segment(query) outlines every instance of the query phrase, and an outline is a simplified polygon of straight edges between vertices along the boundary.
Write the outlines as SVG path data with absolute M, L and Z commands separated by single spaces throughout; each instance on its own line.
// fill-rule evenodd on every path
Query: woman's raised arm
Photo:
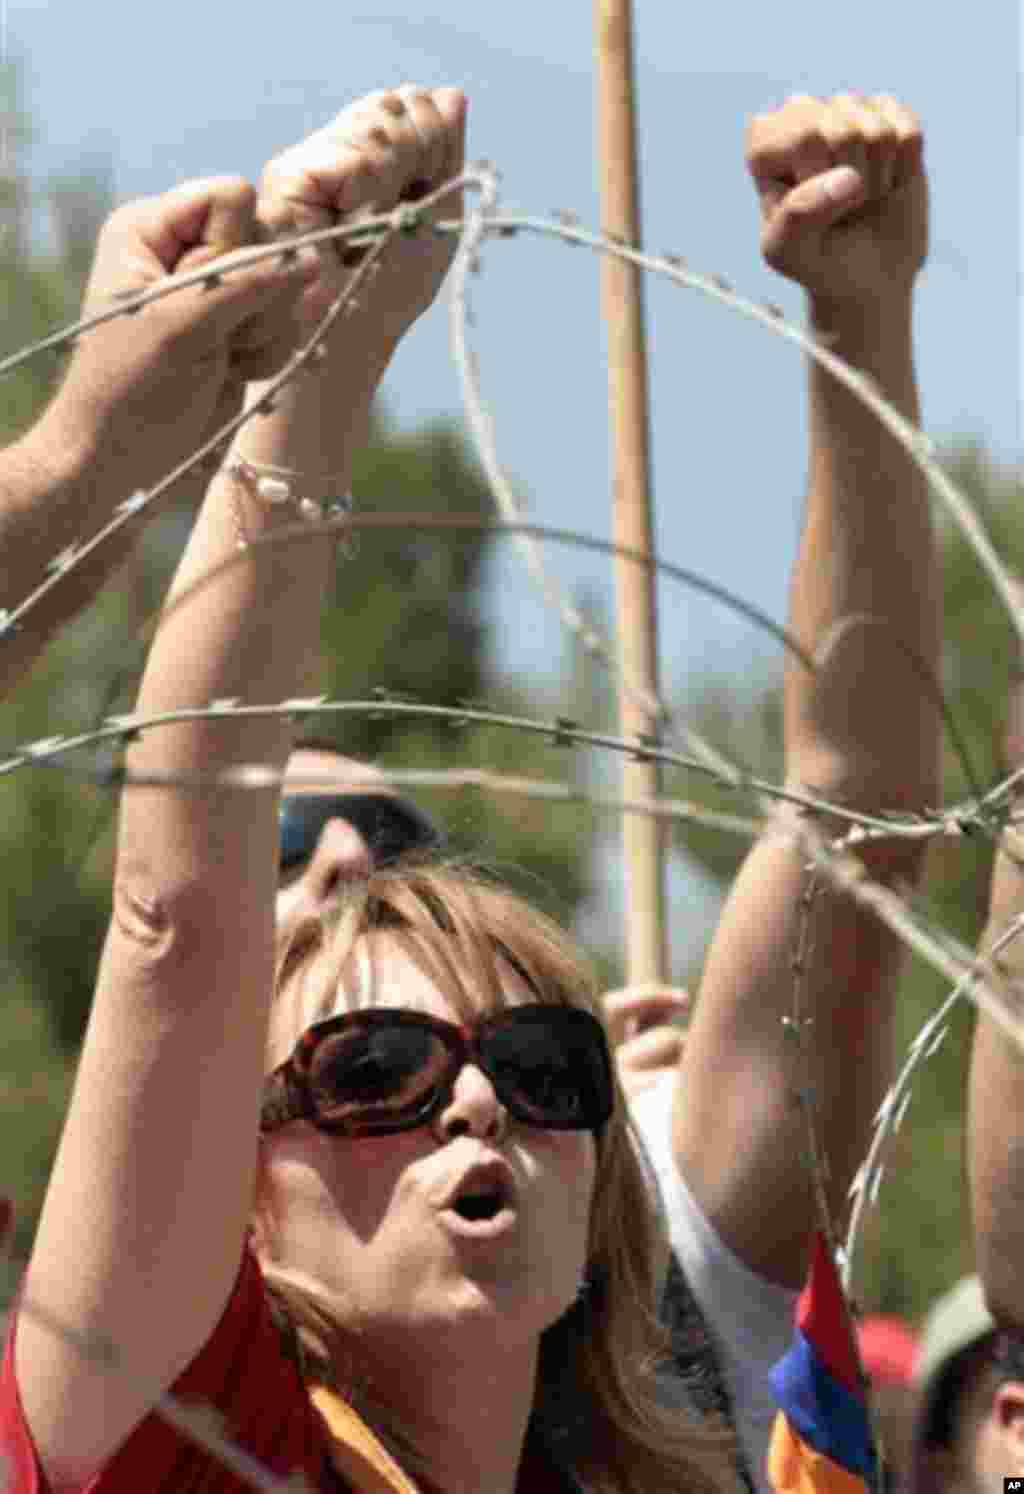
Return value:
M 127 787 L 122 795 L 114 911 L 72 1099 L 27 1275 L 26 1294 L 75 1332 L 116 1344 L 126 1375 L 111 1376 L 25 1310 L 17 1320 L 16 1369 L 25 1413 L 51 1484 L 84 1478 L 111 1455 L 208 1338 L 228 1298 L 239 1263 L 251 1201 L 273 961 L 273 903 L 276 886 L 276 788 L 197 787 L 245 762 L 283 769 L 291 735 L 280 719 L 192 721 L 145 731 L 128 753 L 131 775 L 168 784 Z M 354 313 L 335 324 L 316 376 L 300 377 L 239 432 L 223 469 L 214 477 L 179 570 L 146 667 L 136 711 L 147 714 L 234 698 L 257 704 L 301 695 L 317 659 L 321 608 L 334 560 L 334 540 L 313 534 L 299 545 L 255 543 L 299 514 L 297 502 L 272 503 L 282 489 L 258 485 L 261 467 L 283 468 L 295 500 L 343 493 L 377 384 L 404 330 L 432 302 L 452 256 L 450 241 L 423 235 L 389 247 Z M 456 90 L 373 94 L 266 168 L 257 212 L 273 232 L 319 227 L 369 202 L 383 210 L 462 169 L 464 100 Z M 267 342 L 309 331 L 348 274 L 330 245 L 296 322 L 266 315 Z M 253 384 L 247 398 L 260 404 L 267 386 Z M 443 206 L 444 217 L 461 210 L 455 198 Z

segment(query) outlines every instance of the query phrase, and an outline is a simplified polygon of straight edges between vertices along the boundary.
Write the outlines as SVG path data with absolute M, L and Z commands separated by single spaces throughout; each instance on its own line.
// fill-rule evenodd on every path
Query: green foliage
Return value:
M 733 680 L 707 678 L 697 683 L 680 709 L 678 716 L 710 743 L 723 750 L 730 761 L 765 782 L 780 784 L 783 778 L 781 690 L 773 683 L 760 683 L 742 690 Z M 746 843 L 736 836 L 682 821 L 676 828 L 675 842 L 707 875 L 724 886 L 734 878 L 745 855 Z M 665 793 L 693 801 L 711 812 L 757 816 L 760 811 L 753 795 L 741 794 L 713 778 L 674 769 L 666 779 Z
M 335 595 L 325 617 L 326 690 L 333 697 L 368 699 L 378 689 L 442 705 L 456 705 L 480 697 L 486 686 L 485 638 L 480 613 L 480 585 L 485 546 L 480 532 L 433 532 L 404 525 L 389 529 L 364 529 L 359 533 L 357 557 L 340 565 Z M 421 515 L 454 513 L 482 519 L 489 507 L 486 485 L 455 428 L 442 422 L 402 435 L 379 416 L 371 442 L 356 465 L 353 483 L 361 511 Z M 345 720 L 345 741 L 353 755 L 377 757 L 403 729 L 401 721 L 384 717 Z

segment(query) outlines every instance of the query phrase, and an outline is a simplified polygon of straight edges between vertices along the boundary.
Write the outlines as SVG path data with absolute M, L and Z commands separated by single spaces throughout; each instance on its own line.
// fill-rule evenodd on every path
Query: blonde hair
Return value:
M 542 1335 L 532 1427 L 592 1494 L 716 1494 L 739 1487 L 730 1456 L 733 1440 L 723 1423 L 663 1403 L 657 1375 L 669 1357 L 670 1337 L 657 1319 L 657 1298 L 668 1257 L 667 1241 L 622 1094 L 619 1089 L 615 1112 L 600 1136 L 588 1241 L 589 1292 Z M 514 893 L 466 866 L 408 865 L 377 872 L 332 912 L 296 930 L 279 948 L 275 1002 L 284 987 L 313 979 L 322 998 L 333 989 L 356 939 L 383 930 L 448 995 L 463 1017 L 504 1006 L 500 961 L 510 962 L 530 985 L 539 1001 L 576 1006 L 602 1017 L 593 971 L 565 931 Z M 350 1401 L 413 1477 L 420 1459 L 360 1378 L 339 1326 L 316 1295 L 290 1281 L 268 1261 L 262 1267 L 276 1318 L 306 1383 L 324 1383 Z M 255 1212 L 266 1217 L 268 1206 L 259 1177 Z

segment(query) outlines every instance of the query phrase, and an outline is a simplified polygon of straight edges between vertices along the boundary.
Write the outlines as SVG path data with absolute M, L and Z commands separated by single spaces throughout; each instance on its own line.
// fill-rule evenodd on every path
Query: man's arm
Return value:
M 975 1028 L 968 1087 L 967 1128 L 968 1178 L 976 1258 L 990 1310 L 997 1321 L 1017 1333 L 1024 1332 L 1024 1128 L 1024 1054 L 991 1019 L 979 1011 Z M 1018 827 L 1006 830 L 993 869 L 988 920 L 981 944 L 982 953 L 992 951 L 1016 920 L 1024 917 L 1024 839 Z M 1017 935 L 1002 946 L 993 961 L 1019 1022 L 1024 1020 L 1024 936 Z M 1007 771 L 1024 767 L 1024 679 L 1020 675 L 1010 693 L 1005 755 Z M 1015 815 L 1024 810 L 1024 795 L 1017 794 Z M 1024 600 L 1024 589 L 1018 588 L 1018 597 Z
M 891 1067 L 893 1005 L 902 959 L 899 943 L 868 914 L 823 881 L 813 899 L 803 977 L 806 1071 L 782 1023 L 794 1010 L 795 964 L 807 878 L 800 851 L 770 833 L 752 849 L 732 889 L 713 941 L 679 1074 L 673 1117 L 673 1151 L 693 1194 L 726 1243 L 754 1271 L 785 1286 L 801 1285 L 817 1217 L 806 1165 L 806 1121 L 793 1096 L 808 1072 L 813 1082 L 818 1133 L 829 1165 L 828 1206 L 840 1217 Z M 791 588 L 789 626 L 807 653 L 821 656 L 815 677 L 787 657 L 783 692 L 787 781 L 862 810 L 919 809 L 937 798 L 939 721 L 918 669 L 935 672 L 939 637 L 939 599 L 926 485 L 900 445 L 833 376 L 812 362 L 810 370 L 810 472 L 804 527 Z M 912 289 L 927 248 L 927 198 L 920 127 L 913 115 L 892 100 L 846 97 L 825 101 L 801 97 L 750 123 L 747 159 L 762 201 L 762 250 L 768 263 L 806 288 L 811 330 L 828 338 L 833 351 L 870 375 L 906 418 L 919 421 L 912 352 Z M 918 847 L 897 840 L 874 844 L 863 856 L 871 876 L 913 882 L 921 867 Z M 874 623 L 838 624 L 867 613 Z
M 217 287 L 200 286 L 174 293 L 137 313 L 105 324 L 81 336 L 59 391 L 33 427 L 0 453 L 0 608 L 12 612 L 42 582 L 49 564 L 65 549 L 95 535 L 113 516 L 118 505 L 173 470 L 238 409 L 246 379 L 271 375 L 287 355 L 292 309 L 317 268 L 309 254 L 290 267 L 272 258 L 223 278 Z M 132 202 L 116 210 L 102 227 L 82 311 L 86 315 L 108 309 L 115 295 L 142 291 L 252 243 L 257 195 L 244 180 L 227 177 L 191 182 L 157 197 Z M 50 636 L 86 604 L 127 557 L 142 520 L 134 521 L 67 576 L 27 614 L 15 633 L 0 635 L 0 694 L 8 691 L 32 664 Z

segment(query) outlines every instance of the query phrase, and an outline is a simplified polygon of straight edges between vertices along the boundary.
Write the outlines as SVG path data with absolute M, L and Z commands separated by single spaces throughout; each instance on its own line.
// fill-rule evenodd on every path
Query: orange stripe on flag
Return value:
M 769 1484 L 775 1494 L 865 1494 L 866 1484 L 860 1476 L 850 1472 L 803 1441 L 781 1412 L 775 1417 L 767 1462 Z

